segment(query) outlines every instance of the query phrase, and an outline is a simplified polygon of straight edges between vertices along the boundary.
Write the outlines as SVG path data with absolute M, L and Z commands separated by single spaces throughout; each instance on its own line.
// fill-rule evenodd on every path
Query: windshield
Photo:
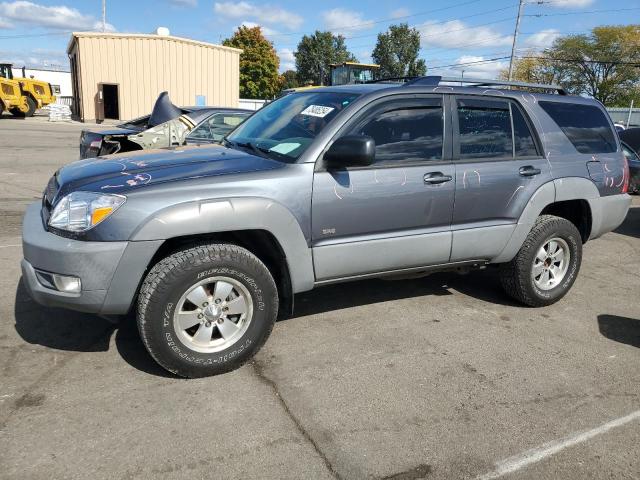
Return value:
M 319 92 L 305 92 L 287 95 L 269 104 L 258 111 L 227 136 L 225 144 L 232 147 L 242 147 L 275 159 L 286 161 L 295 161 L 308 148 L 314 139 L 336 115 L 354 101 L 360 95 L 353 93 Z

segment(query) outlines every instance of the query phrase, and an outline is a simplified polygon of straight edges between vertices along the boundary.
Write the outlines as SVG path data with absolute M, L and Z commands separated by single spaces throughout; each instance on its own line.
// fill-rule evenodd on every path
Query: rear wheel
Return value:
M 219 374 L 238 368 L 252 357 L 261 347 L 269 336 L 277 315 L 278 305 L 277 287 L 269 271 L 257 257 L 244 248 L 227 244 L 207 244 L 177 252 L 161 261 L 152 268 L 142 286 L 138 303 L 138 326 L 144 344 L 151 355 L 165 369 L 183 377 L 199 377 Z
M 580 268 L 582 253 L 582 242 L 580 234 L 574 224 L 564 218 L 548 215 L 542 215 L 538 219 L 515 258 L 511 262 L 501 265 L 501 282 L 506 292 L 515 299 L 529 306 L 536 307 L 549 305 L 558 301 L 567 293 L 574 283 Z
M 26 97 L 26 101 L 28 108 L 27 112 L 23 112 L 16 108 L 12 109 L 11 112 L 15 117 L 21 117 L 19 118 L 27 117 L 31 117 L 35 113 L 37 106 L 36 102 L 30 97 Z

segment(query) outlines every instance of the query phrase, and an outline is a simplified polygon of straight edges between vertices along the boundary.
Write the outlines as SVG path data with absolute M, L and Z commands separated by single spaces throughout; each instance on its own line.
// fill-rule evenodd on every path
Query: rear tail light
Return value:
M 627 157 L 623 155 L 624 162 L 623 167 L 623 178 L 622 193 L 628 193 L 629 186 L 630 180 L 630 174 L 629 165 Z

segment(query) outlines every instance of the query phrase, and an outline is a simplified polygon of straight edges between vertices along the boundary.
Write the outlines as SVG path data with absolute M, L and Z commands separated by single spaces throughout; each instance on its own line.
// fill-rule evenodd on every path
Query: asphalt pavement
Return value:
M 77 158 L 81 124 L 52 124 L 41 118 L 18 120 L 3 116 L 0 120 L 0 479 L 398 479 L 640 479 L 640 199 L 636 197 L 626 221 L 617 231 L 585 245 L 582 268 L 574 288 L 560 303 L 541 309 L 522 308 L 502 293 L 493 269 L 463 275 L 443 274 L 412 280 L 373 280 L 328 286 L 296 297 L 295 317 L 278 322 L 270 339 L 253 362 L 234 372 L 213 378 L 186 380 L 173 377 L 156 365 L 146 352 L 131 320 L 115 325 L 95 316 L 42 307 L 29 300 L 19 277 L 21 215 L 29 202 L 38 201 L 49 177 L 60 166 Z

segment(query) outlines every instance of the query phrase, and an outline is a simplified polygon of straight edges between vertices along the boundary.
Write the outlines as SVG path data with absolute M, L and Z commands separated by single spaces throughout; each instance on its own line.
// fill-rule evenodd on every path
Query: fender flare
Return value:
M 593 232 L 598 232 L 602 219 L 602 212 L 599 201 L 600 197 L 598 189 L 591 180 L 581 177 L 566 177 L 553 180 L 539 187 L 533 195 L 524 209 L 508 242 L 499 255 L 492 259 L 492 263 L 503 263 L 512 260 L 520 249 L 540 214 L 546 207 L 556 202 L 572 200 L 586 200 L 590 206 L 592 218 L 592 234 L 589 238 L 594 238 Z
M 295 293 L 312 289 L 314 284 L 314 274 L 311 250 L 296 218 L 286 207 L 272 200 L 256 197 L 233 198 L 195 201 L 178 204 L 158 211 L 138 228 L 131 236 L 130 241 L 167 240 L 173 238 L 184 236 L 246 230 L 264 230 L 272 234 L 280 245 L 285 255 L 293 291 Z

